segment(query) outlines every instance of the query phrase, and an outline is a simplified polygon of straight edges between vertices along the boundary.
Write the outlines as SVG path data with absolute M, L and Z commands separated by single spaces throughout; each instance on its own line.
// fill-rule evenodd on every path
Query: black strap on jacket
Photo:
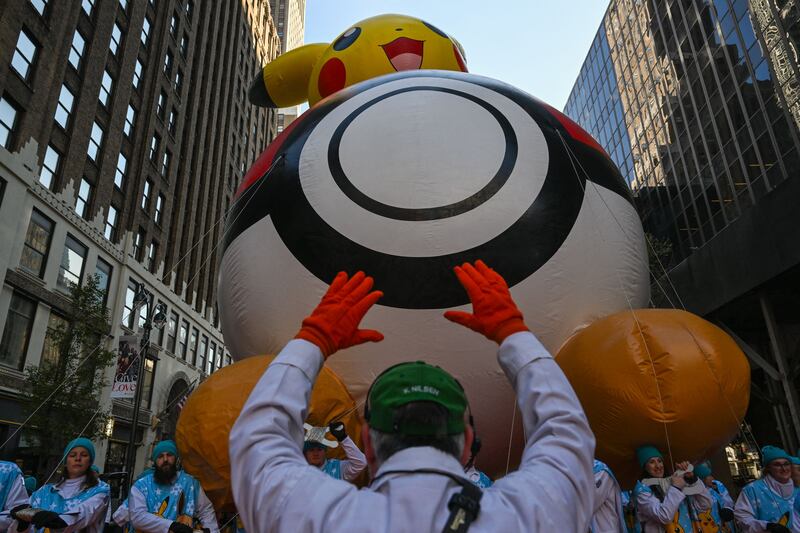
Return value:
M 393 470 L 385 472 L 373 479 L 372 483 L 385 476 L 392 474 L 429 474 L 447 476 L 462 487 L 462 491 L 453 495 L 448 502 L 449 516 L 441 533 L 465 533 L 477 517 L 480 511 L 480 500 L 482 496 L 482 490 L 470 481 L 453 473 L 435 469 L 417 469 L 413 470 Z

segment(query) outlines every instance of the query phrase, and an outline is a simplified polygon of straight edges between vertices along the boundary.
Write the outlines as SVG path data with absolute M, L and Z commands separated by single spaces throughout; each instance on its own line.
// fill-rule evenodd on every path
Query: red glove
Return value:
M 302 326 L 295 338 L 307 340 L 320 348 L 325 359 L 338 350 L 370 341 L 379 343 L 384 337 L 380 332 L 373 330 L 359 330 L 358 326 L 363 317 L 372 305 L 384 294 L 380 291 L 372 291 L 373 279 L 360 271 L 351 278 L 344 272 L 339 272 L 319 304 L 310 315 L 302 322 Z
M 511 297 L 507 284 L 501 275 L 490 268 L 479 259 L 474 267 L 468 263 L 455 267 L 454 271 L 460 282 L 467 292 L 473 307 L 473 314 L 460 311 L 447 311 L 443 314 L 448 320 L 462 325 L 482 334 L 491 340 L 501 344 L 505 338 L 514 333 L 529 330 L 523 320 L 523 316 Z

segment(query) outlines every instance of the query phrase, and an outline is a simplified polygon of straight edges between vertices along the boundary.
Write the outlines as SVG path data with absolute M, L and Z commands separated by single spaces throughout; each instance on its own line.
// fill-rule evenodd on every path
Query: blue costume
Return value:
M 22 480 L 22 473 L 19 468 L 15 463 L 0 461 L 0 511 L 8 511 L 19 505 L 24 504 L 28 502 L 28 496 Z M 9 526 L 13 520 L 8 516 L 0 516 L 0 531 L 5 531 Z
M 102 531 L 105 514 L 105 508 L 110 498 L 110 489 L 108 484 L 100 480 L 96 486 L 79 491 L 75 494 L 66 497 L 62 493 L 65 484 L 72 480 L 56 484 L 47 484 L 33 493 L 31 497 L 31 507 L 50 511 L 66 516 L 78 514 L 80 505 L 97 496 L 102 496 L 103 506 L 99 521 L 93 521 L 85 527 L 89 531 Z M 46 528 L 35 528 L 31 530 L 37 533 L 45 532 Z
M 618 533 L 625 533 L 627 529 L 624 518 L 622 496 L 618 483 L 613 473 L 605 463 L 595 459 L 593 465 L 593 471 L 595 478 L 596 493 L 595 498 L 595 510 L 591 524 L 591 533 L 601 530 L 609 530 L 613 527 Z M 603 481 L 602 473 L 606 474 L 609 481 Z
M 712 482 L 713 486 L 708 490 L 714 501 L 712 508 L 712 515 L 716 523 L 721 527 L 721 531 L 728 533 L 735 533 L 736 529 L 733 521 L 728 522 L 724 522 L 720 514 L 720 510 L 724 508 L 732 509 L 732 500 L 725 486 L 719 480 L 715 480 Z
M 170 485 L 162 485 L 157 482 L 152 472 L 136 481 L 134 487 L 139 490 L 144 497 L 147 505 L 148 511 L 160 517 L 174 522 L 180 515 L 194 516 L 200 486 L 198 481 L 190 475 L 181 470 L 178 472 L 176 480 Z M 178 508 L 182 494 L 185 506 L 181 509 Z
M 791 496 L 785 497 L 778 494 L 768 486 L 766 477 L 747 484 L 742 491 L 740 498 L 746 497 L 756 519 L 760 521 L 778 523 L 792 530 L 793 522 L 793 507 L 797 508 L 797 502 L 800 497 L 800 489 L 795 488 Z

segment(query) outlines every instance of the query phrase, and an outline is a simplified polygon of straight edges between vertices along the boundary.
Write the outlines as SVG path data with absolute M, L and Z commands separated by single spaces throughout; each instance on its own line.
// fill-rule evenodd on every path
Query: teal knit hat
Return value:
M 85 448 L 88 452 L 90 456 L 91 462 L 93 463 L 95 459 L 95 449 L 93 443 L 88 438 L 82 437 L 78 437 L 70 442 L 65 448 L 63 456 L 66 458 L 73 448 L 80 447 Z
M 712 475 L 712 471 L 708 463 L 703 462 L 698 464 L 694 466 L 694 473 L 699 479 L 703 479 L 711 475 Z
M 785 459 L 791 462 L 791 456 L 785 451 L 781 448 L 774 446 L 768 445 L 763 447 L 761 451 L 762 459 L 762 466 L 766 467 L 770 463 L 775 460 L 780 459 Z
M 661 453 L 655 446 L 649 445 L 645 445 L 640 447 L 636 450 L 636 455 L 640 468 L 644 468 L 645 464 L 652 458 L 656 457 L 664 459 Z
M 796 466 L 800 466 L 800 457 L 796 456 L 792 456 L 791 459 L 792 464 Z
M 24 485 L 28 493 L 31 494 L 35 491 L 38 485 L 37 479 L 33 476 L 28 476 L 24 478 Z
M 154 447 L 151 458 L 154 463 L 160 454 L 165 453 L 173 454 L 176 458 L 178 456 L 178 452 L 177 447 L 174 441 L 170 440 L 166 440 L 158 442 Z

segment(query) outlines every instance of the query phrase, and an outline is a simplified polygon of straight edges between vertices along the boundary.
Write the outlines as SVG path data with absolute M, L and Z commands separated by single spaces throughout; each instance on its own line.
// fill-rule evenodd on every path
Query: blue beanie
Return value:
M 796 466 L 800 466 L 800 457 L 796 456 L 792 456 L 791 459 L 792 464 Z
M 82 437 L 78 437 L 70 442 L 66 447 L 64 451 L 64 457 L 66 458 L 73 448 L 80 447 L 85 448 L 88 452 L 90 456 L 91 462 L 93 463 L 95 459 L 95 449 L 93 443 L 88 438 Z
M 791 462 L 791 456 L 787 452 L 780 448 L 775 446 L 768 445 L 763 447 L 761 451 L 762 457 L 762 466 L 766 467 L 770 463 L 775 460 L 780 459 L 785 459 Z
M 160 454 L 164 453 L 168 453 L 173 455 L 177 457 L 178 453 L 177 447 L 174 441 L 170 440 L 166 440 L 158 442 L 154 447 L 151 458 L 154 463 Z
M 655 446 L 649 445 L 645 445 L 640 447 L 636 450 L 636 455 L 640 468 L 644 468 L 645 464 L 652 458 L 656 457 L 664 459 L 661 453 Z
M 28 476 L 24 478 L 24 485 L 26 489 L 29 494 L 33 493 L 36 489 L 38 485 L 37 479 L 33 476 Z
M 712 471 L 710 467 L 707 463 L 703 462 L 698 464 L 694 466 L 694 473 L 699 479 L 703 479 L 711 475 L 712 475 Z

